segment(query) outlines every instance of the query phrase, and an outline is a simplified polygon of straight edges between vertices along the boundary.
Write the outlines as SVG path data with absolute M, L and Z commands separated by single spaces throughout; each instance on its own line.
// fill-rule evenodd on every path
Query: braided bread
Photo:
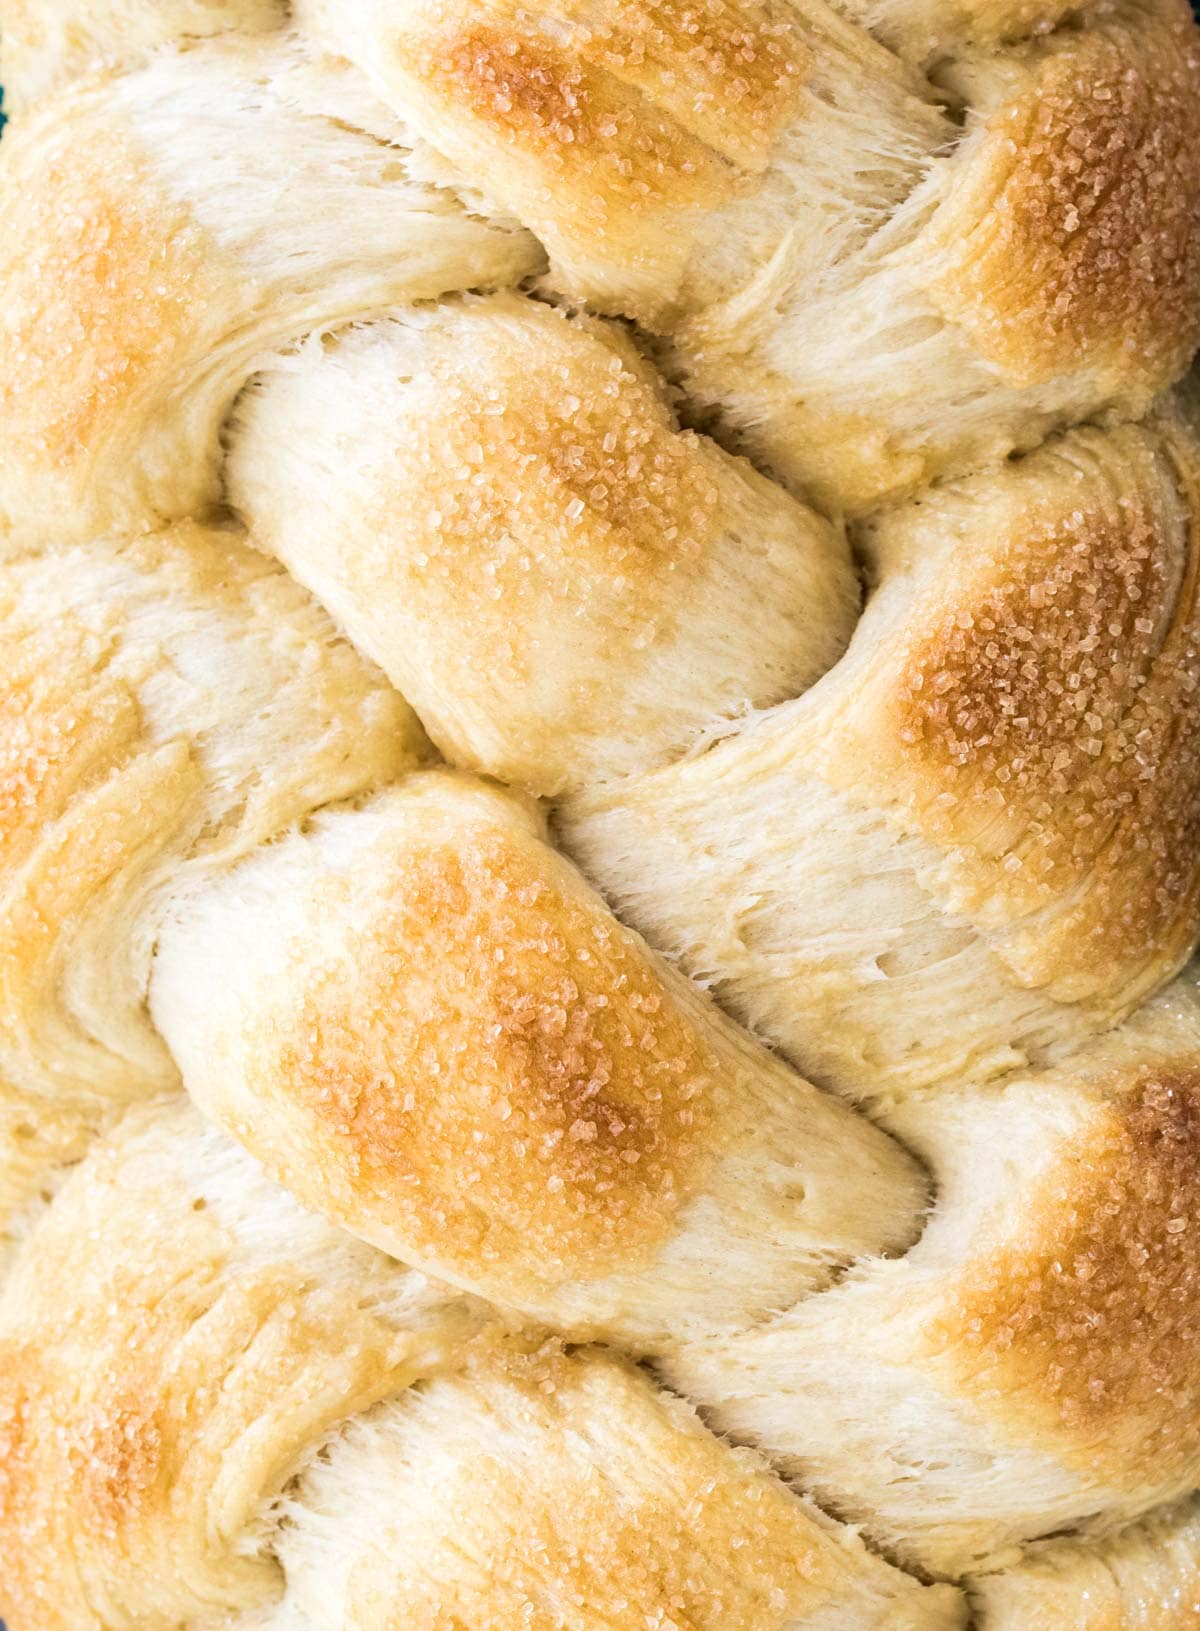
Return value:
M 1200 342 L 1200 36 L 1180 0 L 192 0 L 0 0 L 0 59 L 14 116 L 0 146 L 0 1612 L 16 1631 L 1180 1631 L 1200 1613 L 1200 705 L 1200 395 L 1186 374 Z

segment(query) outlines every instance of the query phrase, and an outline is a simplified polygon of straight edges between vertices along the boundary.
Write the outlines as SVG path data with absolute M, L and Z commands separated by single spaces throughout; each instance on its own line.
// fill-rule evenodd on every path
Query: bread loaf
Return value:
M 0 149 L 0 1608 L 9 1631 L 1177 1631 L 1200 1624 L 1200 986 L 1200 399 L 1187 374 L 1200 341 L 1200 37 L 1182 0 L 392 0 L 0 1 L 0 67 L 13 115 Z

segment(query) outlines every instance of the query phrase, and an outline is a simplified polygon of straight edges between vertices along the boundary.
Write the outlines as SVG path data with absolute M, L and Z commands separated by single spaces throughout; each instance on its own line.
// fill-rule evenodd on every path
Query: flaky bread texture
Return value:
M 803 1294 L 864 1251 L 904 1247 L 917 1231 L 926 1196 L 921 1172 L 896 1146 L 781 1065 L 631 934 L 550 846 L 530 808 L 469 779 L 433 770 L 354 810 L 330 812 L 179 903 L 161 929 L 150 1006 L 195 1101 L 249 1147 L 283 1183 L 342 1226 L 403 1259 L 577 1335 L 606 1336 L 659 1350 L 690 1334 L 748 1323 Z
M 1172 1631 L 1195 1618 L 1196 1342 L 1200 1060 L 1197 686 L 1198 418 L 1184 374 L 1200 334 L 1200 52 L 1181 0 L 847 0 L 488 0 L 23 8 L 0 4 L 19 105 L 0 151 L 0 1397 L 0 1608 L 12 1631 L 1043 1631 Z
M 454 167 L 531 228 L 549 249 L 554 286 L 667 335 L 673 369 L 776 472 L 833 505 L 860 512 L 954 471 L 1034 445 L 1058 424 L 1109 410 L 1138 415 L 1182 371 L 1200 339 L 1200 57 L 1185 0 L 1094 10 L 1086 26 L 999 52 L 962 54 L 933 84 L 821 4 L 742 3 L 682 9 L 633 0 L 603 10 L 566 0 L 544 7 L 421 0 L 296 0 L 300 24 L 363 68 L 375 87 Z
M 303 1452 L 349 1411 L 361 1410 L 443 1364 L 491 1318 L 485 1308 L 448 1297 L 304 1213 L 232 1144 L 207 1128 L 184 1100 L 139 1105 L 88 1156 L 35 1229 L 0 1303 L 0 1549 L 7 1612 L 16 1622 L 57 1627 L 173 1625 L 203 1614 L 269 1602 L 278 1589 L 278 1570 L 262 1543 L 260 1508 L 285 1485 Z M 81 1239 L 94 1243 L 84 1265 L 75 1261 Z
M 18 1225 L 41 1180 L 81 1152 L 87 1134 L 134 1097 L 176 1084 L 176 1067 L 144 1008 L 158 920 L 169 896 L 191 873 L 232 861 L 325 802 L 385 784 L 428 751 L 418 723 L 380 675 L 341 641 L 324 615 L 285 573 L 247 547 L 237 529 L 182 524 L 168 533 L 119 543 L 96 537 L 85 547 L 23 556 L 0 566 L 0 661 L 5 679 L 0 724 L 0 1119 L 11 1154 L 0 1170 L 0 1237 Z
M 120 530 L 148 530 L 219 501 L 219 431 L 258 355 L 302 332 L 452 289 L 519 279 L 538 267 L 539 251 L 526 234 L 473 217 L 446 191 L 409 177 L 403 127 L 358 82 L 333 66 L 312 64 L 291 45 L 244 43 L 230 37 L 159 55 L 138 72 L 88 79 L 40 105 L 7 136 L 0 205 L 8 225 L 0 255 L 6 317 L 0 335 L 6 468 L 0 486 L 0 548 Z
M 1197 1337 L 1196 1161 L 1200 1145 L 1200 998 L 1193 971 L 1067 1067 L 905 1108 L 910 1141 L 927 1151 L 938 1183 L 938 1204 L 918 1244 L 900 1260 L 860 1263 L 837 1287 L 740 1336 L 699 1345 L 671 1361 L 670 1377 L 708 1407 L 717 1423 L 786 1457 L 806 1485 L 910 1563 L 950 1577 L 1004 1563 L 1018 1542 L 1051 1529 L 1109 1527 L 1194 1488 L 1200 1479 L 1192 1357 Z
M 12 441 L 0 519 L 32 535 L 59 494 L 83 526 L 179 516 L 216 497 L 211 466 L 216 425 L 262 349 L 328 323 L 457 288 L 509 284 L 539 269 L 540 252 L 511 216 L 537 230 L 551 254 L 554 284 L 658 331 L 672 370 L 761 460 L 824 504 L 862 512 L 944 475 L 1032 446 L 1064 423 L 1099 414 L 1139 415 L 1184 368 L 1200 336 L 1200 261 L 1197 226 L 1200 61 L 1183 0 L 1098 10 L 1086 26 L 988 54 L 966 52 L 936 86 L 821 4 L 717 6 L 705 32 L 692 15 L 625 1 L 604 27 L 577 8 L 409 6 L 404 18 L 370 0 L 332 6 L 301 0 L 295 20 L 337 56 L 299 72 L 290 45 L 205 44 L 52 100 L 13 133 L 3 204 L 14 244 L 38 243 L 3 268 L 15 315 L 7 326 Z M 41 215 L 38 176 L 52 173 L 65 208 Z M 146 300 L 145 266 L 158 266 L 158 301 Z M 455 181 L 477 207 L 467 216 L 448 189 Z M 360 63 L 376 94 L 344 67 L 344 56 Z M 103 486 L 110 514 L 93 509 Z
M 943 487 L 880 516 L 863 535 L 874 588 L 844 659 L 801 698 L 753 718 L 701 757 L 570 800 L 559 817 L 566 846 L 636 924 L 821 1080 L 883 1109 L 931 1083 L 1049 1061 L 1115 1021 L 1178 969 L 1195 943 L 1199 866 L 1194 692 L 1200 672 L 1197 632 L 1198 441 L 1191 405 L 1168 403 L 1141 426 L 1076 430 L 1020 460 Z
M 664 384 L 618 326 L 564 314 L 526 296 L 500 294 L 416 309 L 400 318 L 359 326 L 272 362 L 241 399 L 231 429 L 225 491 L 256 537 L 329 607 L 357 646 L 374 658 L 415 708 L 447 759 L 546 796 L 667 764 L 706 739 L 724 721 L 796 695 L 837 660 L 854 625 L 860 595 L 846 539 L 831 525 L 710 439 L 679 428 Z M 353 472 L 345 470 L 346 447 L 356 450 Z
M 723 1631 L 955 1631 L 963 1625 L 961 1601 L 951 1588 L 921 1588 L 869 1556 L 857 1538 L 795 1499 L 746 1451 L 732 1450 L 704 1431 L 689 1405 L 652 1387 L 631 1367 L 593 1351 L 566 1357 L 555 1347 L 471 1366 L 461 1378 L 438 1380 L 351 1423 L 304 1476 L 285 1510 L 280 1552 L 297 1597 L 321 1606 L 325 1620 L 359 1630 L 399 1623 L 424 1631 L 449 1623 L 485 1624 L 500 1631 L 584 1631 L 599 1624 L 621 1631 L 641 1631 L 648 1619 Z M 346 1528 L 344 1514 L 390 1490 L 412 1490 L 412 1497 L 366 1546 Z M 481 1481 L 490 1493 L 486 1504 L 476 1499 Z M 280 1627 L 302 1626 L 285 1612 Z
M 594 1626 L 637 1631 L 655 1611 L 706 1631 L 781 1631 L 792 1625 L 951 1631 L 963 1622 L 956 1592 L 922 1589 L 785 1490 L 757 1459 L 711 1438 L 688 1406 L 661 1393 L 628 1363 L 587 1351 L 573 1357 L 506 1332 L 484 1304 L 457 1297 L 304 1212 L 181 1099 L 138 1106 L 86 1158 L 35 1230 L 0 1302 L 0 1550 L 8 1611 L 20 1622 L 69 1631 L 95 1625 L 118 1631 L 200 1622 L 302 1627 Z M 81 1274 L 69 1269 L 81 1238 L 94 1246 Z

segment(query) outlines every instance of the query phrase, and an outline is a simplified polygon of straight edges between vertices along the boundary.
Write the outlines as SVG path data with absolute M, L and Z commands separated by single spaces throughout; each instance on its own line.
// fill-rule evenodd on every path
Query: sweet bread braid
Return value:
M 81 1151 L 80 1142 L 136 1097 L 177 1085 L 177 1069 L 144 1007 L 159 917 L 170 892 L 188 877 L 239 858 L 322 803 L 373 790 L 420 762 L 428 744 L 404 702 L 343 643 L 320 610 L 287 575 L 245 545 L 235 532 L 184 523 L 167 533 L 115 543 L 97 536 L 85 546 L 17 557 L 4 566 L 0 588 L 2 887 L 0 893 L 0 1117 L 7 1155 L 0 1173 L 0 1235 L 35 1195 L 48 1170 Z
M 919 1241 L 903 1259 L 864 1261 L 834 1289 L 746 1330 L 696 1342 L 671 1358 L 666 1374 L 708 1407 L 709 1418 L 742 1437 L 759 1438 L 819 1496 L 906 1562 L 946 1575 L 998 1564 L 1014 1542 L 1038 1532 L 1104 1525 L 1200 1485 L 1200 1400 L 1192 1357 L 1197 1341 L 1195 1218 L 1200 1196 L 1194 1150 L 1200 1122 L 1200 996 L 1191 970 L 1122 1026 L 1056 1070 L 1013 1074 L 992 1089 L 950 1090 L 914 1129 L 938 1180 L 938 1203 Z
M 1200 39 L 1178 0 L 887 0 L 544 0 L 38 5 L 0 0 L 0 50 L 17 112 L 0 154 L 0 1299 L 0 1607 L 14 1631 L 1175 1631 L 1200 1622 L 1194 1491 L 1200 1488 L 1200 986 L 1188 961 L 1200 936 L 1200 412 L 1184 375 L 1200 338 Z
M 793 1495 L 753 1456 L 718 1443 L 687 1408 L 622 1360 L 587 1349 L 572 1356 L 507 1330 L 486 1305 L 450 1293 L 302 1211 L 241 1152 L 178 1100 L 134 1107 L 115 1132 L 92 1148 L 33 1235 L 7 1286 L 0 1330 L 5 1360 L 0 1561 L 13 1623 L 53 1627 L 215 1624 L 274 1605 L 261 1623 L 273 1626 L 610 1625 L 623 1631 L 658 1621 L 739 1627 L 769 1622 L 944 1629 L 959 1623 L 953 1589 L 920 1587 Z M 556 1604 L 556 1619 L 529 1620 L 530 1600 Z M 80 1240 L 88 1242 L 87 1261 L 74 1271 Z
M 185 517 L 220 499 L 218 434 L 257 356 L 295 335 L 476 282 L 520 278 L 540 264 L 536 245 L 519 230 L 472 217 L 448 193 L 409 177 L 406 157 L 385 139 L 398 134 L 395 119 L 345 71 L 307 63 L 295 46 L 262 47 L 225 39 L 187 52 L 158 56 L 138 74 L 86 79 L 13 124 L 2 185 L 8 230 L 0 257 L 7 316 L 0 339 L 6 448 L 0 531 L 21 547 Z
M 983 55 L 950 33 L 936 40 L 937 80 L 931 82 L 828 7 L 751 0 L 694 7 L 639 0 L 603 7 L 574 0 L 534 7 L 499 0 L 294 0 L 300 25 L 361 66 L 373 85 L 462 175 L 531 226 L 549 251 L 553 286 L 668 336 L 667 359 L 692 394 L 784 478 L 805 484 L 827 503 L 861 511 L 948 473 L 1031 446 L 1059 423 L 1108 411 L 1136 415 L 1185 367 L 1197 340 L 1200 55 L 1183 0 L 1096 8 L 1084 29 L 1070 28 Z
M 958 479 L 877 517 L 861 535 L 873 591 L 844 659 L 805 695 L 764 715 L 702 756 L 639 779 L 583 790 L 562 815 L 568 845 L 636 923 L 715 987 L 738 1013 L 824 1081 L 887 1110 L 938 1083 L 1061 1059 L 1174 974 L 1195 940 L 1200 870 L 1200 717 L 1194 705 L 1200 635 L 1200 440 L 1187 404 L 1168 400 L 1140 425 L 1068 431 L 1022 459 Z

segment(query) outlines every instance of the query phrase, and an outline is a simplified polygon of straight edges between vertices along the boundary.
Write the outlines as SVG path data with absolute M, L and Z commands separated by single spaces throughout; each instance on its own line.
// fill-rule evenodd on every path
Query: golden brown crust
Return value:
M 1200 1471 L 1192 1355 L 1196 1341 L 1195 1177 L 1200 1139 L 1200 1010 L 1191 974 L 1066 1067 L 914 1100 L 896 1119 L 934 1166 L 939 1196 L 924 1234 L 901 1261 L 861 1263 L 839 1286 L 745 1332 L 688 1350 L 667 1374 L 711 1410 L 719 1427 L 766 1448 L 822 1499 L 907 1563 L 949 1576 L 1006 1565 L 1016 1546 L 1046 1533 L 1085 1528 L 1101 1534 L 1193 1489 Z
M 94 1622 L 117 1628 L 180 1621 L 218 1606 L 247 1608 L 269 1602 L 279 1589 L 277 1568 L 246 1544 L 262 1501 L 281 1488 L 301 1453 L 341 1417 L 403 1389 L 413 1376 L 442 1362 L 442 1344 L 468 1339 L 478 1323 L 458 1302 L 408 1332 L 387 1312 L 389 1295 L 403 1307 L 405 1272 L 327 1230 L 278 1195 L 180 1100 L 133 1110 L 116 1132 L 95 1147 L 31 1236 L 0 1304 L 0 1553 L 5 1609 L 15 1625 L 69 1631 Z M 92 1247 L 80 1262 L 81 1239 Z
M 726 111 L 702 79 L 683 131 L 684 76 L 669 81 L 648 51 L 645 84 L 616 86 L 577 11 L 564 3 L 549 15 L 497 3 L 482 30 L 477 13 L 412 4 L 402 39 L 381 0 L 303 0 L 300 23 L 362 66 L 382 93 L 461 174 L 530 225 L 548 249 L 554 287 L 663 334 L 676 371 L 732 436 L 798 490 L 857 516 L 1109 409 L 1135 417 L 1181 375 L 1200 337 L 1198 38 L 1184 0 L 1084 6 L 1046 36 L 1055 8 L 1037 8 L 1033 38 L 985 57 L 960 39 L 1019 28 L 1019 8 L 879 0 L 862 21 L 926 41 L 960 37 L 954 50 L 932 48 L 935 84 L 824 5 L 791 8 L 785 17 L 752 5 L 712 60 L 753 52 L 756 75 L 732 76 L 755 141 L 730 140 Z M 723 7 L 651 7 L 672 21 L 726 37 Z M 961 131 L 938 104 L 946 100 L 963 115 Z
M 141 1106 L 93 1150 L 32 1235 L 0 1308 L 0 1549 L 6 1610 L 17 1623 L 67 1631 L 94 1620 L 119 1631 L 268 1607 L 284 1585 L 270 1552 L 286 1562 L 289 1599 L 338 1606 L 337 1624 L 366 1631 L 395 1624 L 569 1625 L 585 1631 L 600 1610 L 631 1631 L 657 1608 L 712 1631 L 781 1631 L 793 1615 L 845 1614 L 858 1631 L 945 1631 L 959 1624 L 957 1593 L 921 1590 L 794 1497 L 759 1461 L 710 1437 L 689 1408 L 661 1394 L 628 1363 L 600 1355 L 502 1349 L 486 1309 L 443 1293 L 303 1213 L 180 1100 Z M 349 1478 L 365 1521 L 343 1526 L 337 1480 Z M 300 1470 L 281 1510 L 270 1503 Z M 332 1479 L 334 1526 L 321 1487 Z M 411 1381 L 446 1375 L 408 1394 Z
M 305 0 L 296 10 L 301 25 L 357 57 L 387 95 L 419 122 L 422 133 L 466 175 L 486 175 L 489 193 L 532 229 L 549 249 L 559 283 L 614 310 L 661 316 L 671 306 L 699 216 L 734 197 L 743 178 L 762 169 L 802 90 L 809 56 L 789 9 L 773 0 L 701 0 L 622 0 L 600 20 L 572 0 L 535 12 L 507 0 L 439 5 L 413 0 L 381 17 L 369 0 L 344 9 L 321 0 Z
M 1184 982 L 1134 1014 L 1195 948 L 1200 913 L 1200 417 L 1172 387 L 1200 337 L 1200 37 L 1177 0 L 623 0 L 294 0 L 275 40 L 237 37 L 281 22 L 282 0 L 99 0 L 89 18 L 47 0 L 44 73 L 65 80 L 113 34 L 126 56 L 20 116 L 0 177 L 0 1107 L 0 1563 L 0 1610 L 15 1631 L 309 1625 L 360 1631 L 958 1631 L 963 1594 L 900 1574 L 788 1489 L 792 1475 L 911 1568 L 961 1578 L 1073 1526 L 1096 1541 L 1083 1567 L 1045 1546 L 974 1589 L 981 1631 L 1197 1624 L 1194 1513 L 1154 1515 L 1134 1540 L 1110 1532 L 1200 1479 L 1200 995 Z M 627 1360 L 544 1341 L 525 1321 L 645 1356 L 778 1465 L 731 1447 Z M 889 1131 L 804 1080 L 708 1000 L 705 984 Z M 7 38 L 31 44 L 27 0 L 0 1 Z M 262 514 L 259 554 L 216 517 Z M 554 846 L 577 838 L 602 895 Z
M 479 24 L 472 11 L 463 31 L 423 44 L 418 35 L 404 43 L 401 71 L 432 104 L 432 120 L 453 122 L 454 146 L 472 154 L 477 144 L 502 153 L 501 174 L 492 178 L 507 203 L 553 251 L 567 285 L 603 281 L 601 276 L 573 276 L 568 268 L 636 235 L 654 271 L 647 285 L 662 271 L 669 287 L 678 250 L 670 242 L 670 226 L 690 210 L 711 209 L 729 196 L 733 175 L 705 144 L 651 107 L 636 89 L 552 41 Z
M 225 37 L 158 54 L 132 72 L 89 76 L 47 99 L 15 125 L 0 173 L 0 208 L 11 225 L 0 252 L 6 319 L 0 326 L 0 405 L 9 434 L 0 485 L 0 546 L 8 551 L 112 532 L 146 531 L 217 505 L 221 425 L 259 355 L 319 326 L 458 288 L 517 279 L 538 266 L 539 250 L 522 232 L 468 214 L 452 195 L 407 176 L 408 151 L 388 143 L 398 132 L 361 86 L 347 85 L 336 65 L 307 63 L 293 43 Z
M 1041 1443 L 1049 1432 L 1062 1444 L 1060 1453 L 1100 1483 L 1138 1480 L 1167 1489 L 1200 1460 L 1200 1395 L 1192 1361 L 1200 1335 L 1200 1248 L 1196 1239 L 1200 1200 L 1200 1062 L 1195 1052 L 1146 1064 L 1116 1078 L 1117 1095 L 1022 1206 L 1027 1222 L 997 1253 L 971 1259 L 969 1277 L 963 1279 L 929 1329 L 929 1347 L 953 1352 L 962 1388 L 982 1399 L 1001 1402 L 1007 1428 L 1018 1422 Z
M 859 597 L 847 543 L 842 534 L 709 439 L 677 426 L 666 388 L 618 325 L 570 315 L 522 295 L 451 301 L 350 331 L 282 359 L 243 399 L 231 435 L 227 491 L 256 538 L 319 596 L 359 648 L 373 656 L 415 709 L 449 762 L 546 795 L 672 761 L 726 719 L 794 696 L 834 662 L 853 624 Z M 347 444 L 357 449 L 356 480 L 340 481 Z
M 8 226 L 0 252 L 0 275 L 5 291 L 5 322 L 0 327 L 0 407 L 11 464 L 68 469 L 86 451 L 95 453 L 120 426 L 131 405 L 176 363 L 182 339 L 213 292 L 205 273 L 206 239 L 183 207 L 172 210 L 157 196 L 145 156 L 115 129 L 93 142 L 81 138 L 76 126 L 48 115 L 17 126 L 6 140 L 2 205 Z
M 903 1151 L 746 1038 L 631 933 L 548 843 L 527 807 L 468 778 L 440 771 L 415 776 L 356 810 L 333 811 L 182 900 L 160 935 L 150 1001 L 192 1096 L 305 1202 L 364 1239 L 449 1280 L 572 1332 L 661 1348 L 687 1331 L 745 1322 L 829 1279 L 832 1265 L 910 1240 L 926 1193 L 919 1171 Z M 233 966 L 240 972 L 230 987 L 213 976 Z
M 872 534 L 885 587 L 858 633 L 841 692 L 813 734 L 816 767 L 856 803 L 874 797 L 901 827 L 944 849 L 947 863 L 932 887 L 951 907 L 974 918 L 1017 979 L 1074 1002 L 1109 991 L 1127 1003 L 1179 967 L 1194 939 L 1200 884 L 1200 764 L 1190 697 L 1200 678 L 1197 456 L 1194 431 L 1169 417 L 1157 425 L 1106 432 L 1081 431 L 1009 468 L 960 483 L 881 520 Z M 906 579 L 912 587 L 902 613 L 897 598 Z M 935 546 L 944 551 L 940 570 L 928 565 Z
M 564 883 L 549 853 L 536 841 L 483 821 L 459 826 L 445 844 L 415 841 L 382 862 L 375 884 L 376 911 L 356 942 L 354 963 L 316 973 L 287 1019 L 273 1013 L 253 1054 L 263 1095 L 283 1094 L 307 1114 L 313 1163 L 335 1160 L 361 1198 L 387 1195 L 390 1226 L 415 1254 L 506 1279 L 518 1293 L 525 1278 L 594 1277 L 653 1255 L 710 1161 L 721 1082 L 720 1064 L 675 1006 L 631 933 Z
M 1018 384 L 1033 384 L 1073 371 L 1082 360 L 1123 400 L 1162 385 L 1183 371 L 1200 338 L 1200 39 L 1184 0 L 1164 0 L 1151 12 L 1137 11 L 1128 26 L 1104 24 L 1057 41 L 1025 89 L 990 113 L 940 219 L 931 250 L 945 257 L 931 288 L 942 311 L 969 333 L 982 354 Z
M 1192 698 L 1200 681 L 1197 438 L 1181 407 L 1169 403 L 1141 426 L 1078 429 L 1021 459 L 938 488 L 881 516 L 860 534 L 874 586 L 845 655 L 814 688 L 683 763 L 573 797 L 558 819 L 571 851 L 650 938 L 719 989 L 734 1011 L 821 1080 L 886 1109 L 892 1094 L 1052 1061 L 1118 1020 L 1179 969 L 1195 942 L 1200 889 L 1200 763 Z
M 438 519 L 425 540 L 431 553 L 427 565 L 445 606 L 462 604 L 472 588 L 473 561 L 463 546 L 483 532 L 514 528 L 531 546 L 541 532 L 561 535 L 561 503 L 592 527 L 596 545 L 610 557 L 605 564 L 648 587 L 669 567 L 694 572 L 710 517 L 722 501 L 720 460 L 703 454 L 710 444 L 676 426 L 664 385 L 616 326 L 566 318 L 553 308 L 500 295 L 486 304 L 447 307 L 445 331 L 439 333 L 436 317 L 415 348 L 446 392 L 446 406 L 431 426 L 413 425 L 413 440 L 395 453 L 420 473 Z M 530 570 L 518 559 L 506 561 L 498 587 L 518 612 Z M 549 371 L 563 391 L 546 388 Z
M 1057 790 L 1066 792 L 1065 769 L 1079 760 L 1081 724 L 1095 733 L 1082 746 L 1090 754 L 1109 717 L 1142 688 L 1178 592 L 1177 563 L 1145 493 L 1133 493 L 1117 512 L 1091 506 L 1087 491 L 1080 491 L 1081 507 L 1065 515 L 1050 504 L 1043 519 L 1033 503 L 1019 518 L 1020 533 L 1006 540 L 992 572 L 976 585 L 955 584 L 932 621 L 921 620 L 914 629 L 897 676 L 895 718 L 897 739 L 921 754 L 940 777 L 969 766 L 980 779 L 983 798 L 1022 801 L 1031 813 L 1045 815 L 1056 770 L 1062 777 Z M 1118 670 L 1123 682 L 1114 706 L 1094 695 L 1099 683 Z
M 505 25 L 491 27 L 471 20 L 463 30 L 426 49 L 412 62 L 415 74 L 468 118 L 475 118 L 497 139 L 521 143 L 534 164 L 560 171 L 570 166 L 582 188 L 584 175 L 595 176 L 597 196 L 580 208 L 588 227 L 597 232 L 614 205 L 628 209 L 634 189 L 650 208 L 669 202 L 698 205 L 724 193 L 720 171 L 703 147 L 666 123 L 639 120 L 636 100 L 612 84 L 608 75 L 583 69 L 569 52 L 555 49 L 548 41 L 524 38 Z
M 444 82 L 449 95 L 511 135 L 518 135 L 557 166 L 609 164 L 614 151 L 634 164 L 613 167 L 625 204 L 653 199 L 661 187 L 673 202 L 687 202 L 675 192 L 687 173 L 671 162 L 682 156 L 657 145 L 656 135 L 666 138 L 668 126 L 660 120 L 657 131 L 646 117 L 635 126 L 625 109 L 604 107 L 606 82 L 632 87 L 685 131 L 730 160 L 754 168 L 765 162 L 777 130 L 793 105 L 804 58 L 784 8 L 757 0 L 739 7 L 722 0 L 686 5 L 677 0 L 621 0 L 600 23 L 583 20 L 584 8 L 566 3 L 558 11 L 575 50 L 556 54 L 548 45 L 549 31 L 536 43 L 519 31 L 529 27 L 528 12 L 502 2 L 465 12 L 463 26 L 419 58 L 422 78 Z

